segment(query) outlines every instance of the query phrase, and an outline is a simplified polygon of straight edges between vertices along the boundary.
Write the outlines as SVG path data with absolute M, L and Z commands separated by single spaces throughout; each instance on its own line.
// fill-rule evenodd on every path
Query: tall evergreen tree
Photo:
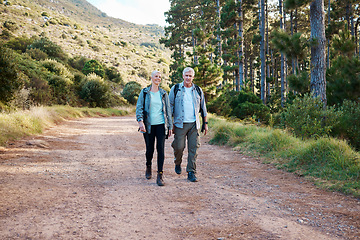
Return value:
M 325 73 L 326 69 L 325 48 L 326 44 L 325 33 L 325 19 L 324 4 L 324 0 L 286 0 L 286 7 L 291 8 L 299 7 L 306 4 L 310 3 L 310 19 L 311 35 L 310 37 L 313 42 L 311 49 L 311 73 L 310 90 L 314 97 L 319 97 L 325 106 L 327 101 L 326 94 L 326 78 Z

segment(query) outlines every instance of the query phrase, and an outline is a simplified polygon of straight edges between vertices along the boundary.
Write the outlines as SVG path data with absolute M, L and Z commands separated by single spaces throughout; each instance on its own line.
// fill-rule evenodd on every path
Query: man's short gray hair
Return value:
M 183 75 L 185 75 L 185 73 L 190 72 L 194 75 L 192 76 L 195 76 L 195 70 L 194 69 L 190 67 L 186 67 L 183 71 Z
M 157 70 L 155 70 L 151 73 L 151 77 L 153 77 L 158 73 L 162 74 L 161 73 L 161 72 Z

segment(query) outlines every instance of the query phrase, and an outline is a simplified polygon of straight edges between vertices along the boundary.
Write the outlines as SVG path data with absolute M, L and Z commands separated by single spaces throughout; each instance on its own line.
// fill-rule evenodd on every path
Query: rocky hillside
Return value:
M 121 74 L 125 82 L 134 80 L 145 86 L 148 82 L 149 76 L 152 70 L 157 69 L 164 73 L 165 80 L 168 75 L 170 59 L 170 52 L 160 45 L 158 41 L 163 33 L 163 28 L 156 25 L 138 25 L 114 18 L 108 16 L 84 0 L 12 0 L 10 1 L 4 1 L 0 6 L 0 20 L 2 29 L 5 22 L 14 22 L 15 26 L 12 32 L 13 36 L 45 36 L 62 47 L 69 57 L 82 56 L 89 58 L 98 60 L 109 67 L 113 66 L 117 68 Z

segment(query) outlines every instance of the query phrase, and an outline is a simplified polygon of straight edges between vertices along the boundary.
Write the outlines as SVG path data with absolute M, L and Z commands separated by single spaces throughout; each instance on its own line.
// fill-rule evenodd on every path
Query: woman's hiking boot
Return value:
M 151 179 L 152 175 L 151 166 L 146 166 L 146 172 L 145 173 L 146 179 Z
M 165 184 L 163 178 L 163 172 L 158 172 L 157 178 L 157 182 L 156 180 L 158 186 L 164 186 Z

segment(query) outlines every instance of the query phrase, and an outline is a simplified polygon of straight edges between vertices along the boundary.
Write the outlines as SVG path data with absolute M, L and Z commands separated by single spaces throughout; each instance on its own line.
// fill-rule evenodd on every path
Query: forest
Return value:
M 331 136 L 347 140 L 355 149 L 360 149 L 360 107 L 359 103 L 360 85 L 360 43 L 358 34 L 359 28 L 359 1 L 353 0 L 281 0 L 277 1 L 263 0 L 233 0 L 221 1 L 201 0 L 197 1 L 183 0 L 172 0 L 170 9 L 166 14 L 168 24 L 165 28 L 165 36 L 160 41 L 173 51 L 170 78 L 173 84 L 181 80 L 181 71 L 186 66 L 192 66 L 196 71 L 195 82 L 204 89 L 210 111 L 226 117 L 251 120 L 275 127 L 288 129 L 297 136 L 303 138 L 316 138 L 324 136 Z
M 163 88 L 167 90 L 175 83 L 182 81 L 181 71 L 187 66 L 191 66 L 196 70 L 195 83 L 203 88 L 210 112 L 231 119 L 287 130 L 301 139 L 332 137 L 347 141 L 355 150 L 360 150 L 360 81 L 359 0 L 341 0 L 271 0 L 226 0 L 170 0 L 171 8 L 165 13 L 167 24 L 164 35 L 159 42 L 171 51 L 171 63 L 167 66 L 167 60 L 153 50 L 160 43 L 146 44 L 138 47 L 122 39 L 109 43 L 115 47 L 129 52 L 120 58 L 125 59 L 132 54 L 143 58 L 135 61 L 139 67 L 116 63 L 106 64 L 103 59 L 67 53 L 64 49 L 66 45 L 61 46 L 54 41 L 51 35 L 40 31 L 38 35 L 27 36 L 16 33 L 24 26 L 12 19 L 3 20 L 1 27 L 0 66 L 0 107 L 4 112 L 16 109 L 27 109 L 33 106 L 63 105 L 97 107 L 112 107 L 135 103 L 142 87 L 149 83 L 149 75 L 154 66 L 170 78 L 163 82 Z M 26 6 L 21 6 L 21 16 L 47 20 L 41 26 L 43 30 L 55 26 L 71 29 L 71 40 L 64 32 L 61 36 L 63 42 L 77 41 L 78 47 L 87 47 L 90 51 L 99 54 L 107 47 L 99 47 L 101 42 L 107 41 L 108 36 L 85 40 L 87 31 L 95 36 L 95 31 L 81 29 L 80 25 L 59 15 L 55 20 L 51 11 L 30 12 Z M 15 10 L 9 0 L 0 4 L 4 16 L 12 11 L 20 11 L 18 5 Z M 148 59 L 155 63 L 152 67 L 144 68 Z M 118 69 L 129 68 L 126 77 Z M 141 56 L 141 47 L 147 51 Z M 105 30 L 112 32 L 110 24 Z M 127 80 L 135 74 L 134 80 Z

